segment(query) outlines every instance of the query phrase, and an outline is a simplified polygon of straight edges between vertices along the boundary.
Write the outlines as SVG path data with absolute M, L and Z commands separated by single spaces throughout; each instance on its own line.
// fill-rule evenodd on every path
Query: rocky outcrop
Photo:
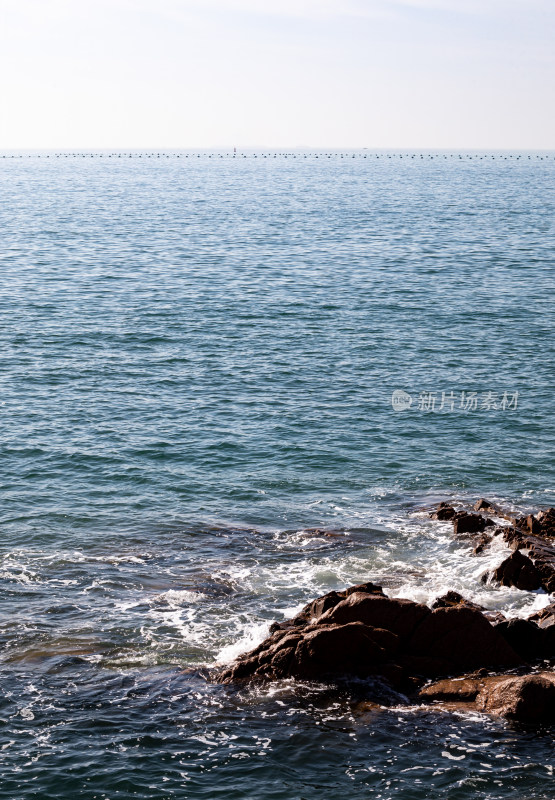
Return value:
M 507 668 L 522 665 L 524 660 L 475 604 L 465 601 L 455 602 L 453 597 L 433 609 L 407 599 L 389 598 L 375 584 L 366 584 L 320 598 L 307 606 L 297 617 L 279 625 L 261 645 L 218 673 L 215 678 L 224 682 L 286 678 L 325 680 L 353 678 L 381 677 L 394 687 L 403 691 L 409 690 L 425 679 L 442 675 L 454 675 L 480 667 Z
M 495 524 L 489 518 L 482 515 L 470 513 L 464 510 L 457 510 L 451 505 L 443 501 L 431 515 L 432 518 L 442 521 L 451 521 L 454 526 L 454 531 L 456 535 L 471 534 L 481 533 L 487 526 Z
M 519 516 L 506 511 L 488 500 L 482 498 L 475 503 L 471 512 L 462 509 L 456 510 L 454 506 L 445 502 L 440 503 L 431 514 L 432 518 L 453 523 L 454 534 L 459 537 L 469 537 L 473 542 L 473 552 L 477 555 L 483 552 L 491 543 L 495 537 L 501 537 L 515 552 L 501 563 L 497 569 L 486 575 L 484 579 L 495 581 L 504 585 L 530 591 L 542 588 L 549 593 L 555 593 L 555 508 L 550 508 L 525 516 Z M 511 526 L 495 525 L 491 516 L 509 521 Z
M 430 607 L 407 599 L 388 597 L 380 586 L 369 582 L 326 594 L 309 603 L 293 619 L 272 623 L 269 636 L 256 648 L 211 675 L 215 680 L 226 683 L 264 682 L 279 679 L 294 679 L 333 683 L 350 679 L 370 681 L 424 703 L 449 707 L 462 704 L 484 712 L 526 722 L 555 722 L 555 673 L 545 671 L 547 661 L 555 659 L 555 602 L 526 619 L 509 619 L 497 611 L 488 610 L 452 591 L 436 599 Z M 540 588 L 555 592 L 555 508 L 518 518 L 482 497 L 470 510 L 442 502 L 430 515 L 437 520 L 452 522 L 455 535 L 473 543 L 475 554 L 483 551 L 499 536 L 514 550 L 486 579 L 531 592 Z M 499 524 L 501 518 L 510 524 Z
M 555 723 L 555 673 L 548 672 L 517 676 L 464 676 L 460 678 L 443 680 L 428 685 L 419 692 L 419 699 L 424 702 L 438 704 L 449 709 L 455 707 L 466 707 L 512 720 L 527 723 Z
M 519 550 L 515 550 L 508 558 L 503 561 L 499 567 L 492 572 L 491 576 L 494 580 L 502 585 L 509 586 L 513 586 L 519 589 L 531 591 L 541 588 L 542 582 L 541 577 L 532 560 Z
M 499 681 L 481 690 L 476 699 L 476 706 L 478 710 L 497 715 L 517 721 L 531 723 L 555 723 L 555 673 L 543 673 L 516 677 Z

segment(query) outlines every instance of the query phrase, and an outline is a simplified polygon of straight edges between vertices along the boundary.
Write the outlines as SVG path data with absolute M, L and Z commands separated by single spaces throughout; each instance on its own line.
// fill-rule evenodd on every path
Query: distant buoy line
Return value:
M 256 152 L 164 152 L 75 152 L 9 153 L 0 154 L 1 159 L 175 159 L 226 159 L 230 160 L 245 159 L 296 159 L 300 160 L 315 159 L 337 159 L 406 160 L 425 161 L 429 160 L 500 161 L 555 160 L 555 154 L 542 153 L 463 153 L 451 152 L 447 153 L 411 152 L 374 152 L 368 151 L 346 152 L 290 152 L 286 151 Z

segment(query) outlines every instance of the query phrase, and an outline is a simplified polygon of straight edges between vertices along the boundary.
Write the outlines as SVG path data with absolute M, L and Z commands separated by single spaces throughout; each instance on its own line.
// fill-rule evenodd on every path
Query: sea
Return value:
M 219 685 L 209 671 L 261 642 L 273 621 L 285 619 L 322 593 L 372 579 L 391 595 L 429 603 L 449 589 L 510 616 L 524 616 L 550 602 L 549 595 L 484 584 L 480 578 L 508 552 L 501 545 L 474 557 L 468 541 L 454 541 L 451 525 L 430 520 L 427 510 L 441 499 L 473 503 L 480 496 L 522 512 L 555 505 L 554 296 L 555 232 L 555 152 L 244 150 L 0 152 L 0 797 L 12 800 L 171 800 L 367 800 L 552 800 L 555 795 L 553 728 L 529 728 L 475 713 L 439 712 L 408 703 L 369 709 L 364 681 L 351 685 L 284 682 L 254 687 Z

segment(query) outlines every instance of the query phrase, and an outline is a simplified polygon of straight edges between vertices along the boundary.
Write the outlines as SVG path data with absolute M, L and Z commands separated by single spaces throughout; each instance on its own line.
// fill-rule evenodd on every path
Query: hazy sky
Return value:
M 555 148 L 555 0 L 0 0 L 0 148 L 69 148 L 261 146 L 487 148 Z

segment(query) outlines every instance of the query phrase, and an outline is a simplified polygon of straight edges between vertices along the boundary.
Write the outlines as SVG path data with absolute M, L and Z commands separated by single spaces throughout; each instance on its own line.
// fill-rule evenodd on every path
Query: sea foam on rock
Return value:
M 455 536 L 470 537 L 474 542 L 474 554 L 478 554 L 491 544 L 495 537 L 500 537 L 515 551 L 494 570 L 485 576 L 486 580 L 528 591 L 542 589 L 549 593 L 555 593 L 555 508 L 548 508 L 526 516 L 519 516 L 504 510 L 496 504 L 481 497 L 474 505 L 472 511 L 462 509 L 456 510 L 453 504 L 442 501 L 430 515 L 434 519 L 452 522 Z M 509 521 L 510 526 L 496 525 L 491 516 Z
M 500 669 L 521 666 L 525 661 L 476 606 L 463 600 L 453 605 L 441 605 L 434 609 L 407 599 L 389 598 L 373 583 L 337 592 L 333 592 L 311 603 L 295 618 L 275 626 L 270 636 L 256 648 L 217 673 L 216 678 L 224 682 L 302 678 L 322 681 L 344 678 L 379 676 L 388 681 L 394 688 L 405 691 L 426 679 L 443 675 L 453 675 L 483 667 Z
M 388 597 L 381 587 L 369 581 L 340 591 L 333 591 L 310 602 L 295 618 L 271 625 L 270 634 L 258 647 L 213 673 L 213 679 L 226 683 L 264 682 L 281 679 L 301 679 L 321 682 L 351 679 L 376 679 L 392 689 L 427 703 L 472 703 L 476 710 L 525 721 L 555 721 L 555 674 L 545 671 L 545 661 L 555 658 L 555 602 L 526 619 L 508 619 L 498 611 L 489 611 L 451 590 L 434 601 L 431 607 L 410 600 Z M 476 553 L 487 547 L 494 536 L 501 536 L 515 551 L 487 578 L 526 590 L 555 587 L 555 509 L 549 509 L 518 519 L 482 497 L 469 512 L 442 502 L 430 516 L 441 521 L 452 521 L 456 535 L 474 540 Z M 512 522 L 512 527 L 499 526 L 487 514 Z

